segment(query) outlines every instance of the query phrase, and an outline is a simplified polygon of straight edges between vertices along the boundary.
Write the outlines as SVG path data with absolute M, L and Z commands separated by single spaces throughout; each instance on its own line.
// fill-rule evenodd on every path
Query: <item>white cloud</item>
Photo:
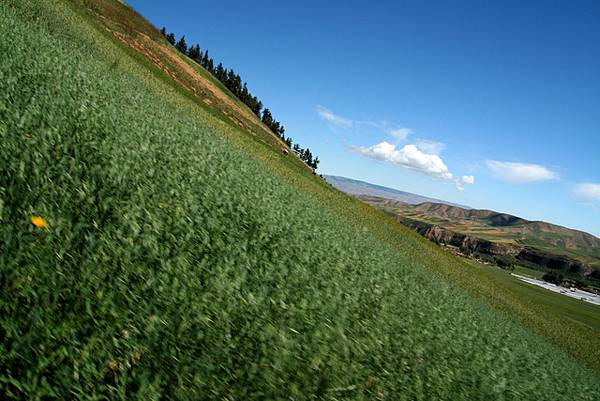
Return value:
M 334 133 L 340 127 L 353 134 L 363 134 L 372 135 L 374 130 L 384 133 L 394 138 L 396 145 L 385 141 L 369 147 L 352 147 L 353 151 L 372 158 L 393 163 L 402 167 L 416 171 L 426 175 L 454 182 L 458 191 L 464 191 L 463 184 L 474 184 L 474 176 L 454 177 L 439 155 L 447 147 L 444 143 L 423 139 L 416 139 L 415 143 L 400 147 L 396 144 L 407 139 L 413 132 L 410 128 L 398 126 L 384 120 L 355 120 L 338 115 L 324 106 L 317 106 L 318 115 L 329 124 Z
M 544 181 L 558 179 L 558 175 L 554 172 L 543 166 L 535 164 L 520 163 L 491 160 L 487 160 L 486 164 L 488 167 L 496 177 L 514 184 L 522 184 L 540 181 Z
M 461 184 L 474 184 L 475 182 L 475 177 L 472 175 L 464 175 L 461 177 L 457 177 L 454 181 L 456 188 L 459 192 L 464 192 L 465 190 L 464 186 Z
M 586 202 L 600 206 L 600 183 L 580 183 L 575 186 L 573 193 L 576 197 L 582 201 Z
M 446 146 L 444 143 L 440 142 L 423 139 L 417 139 L 415 144 L 419 150 L 425 153 L 438 155 L 444 150 Z
M 466 184 L 474 184 L 475 182 L 475 177 L 472 175 L 465 175 L 461 177 L 461 181 Z
M 354 151 L 369 157 L 380 160 L 387 161 L 406 168 L 417 171 L 430 176 L 450 180 L 454 177 L 452 174 L 439 156 L 422 152 L 414 144 L 405 145 L 403 148 L 399 149 L 394 145 L 386 141 L 367 148 L 363 147 L 354 147 Z
M 350 119 L 345 118 L 335 114 L 330 110 L 322 106 L 317 106 L 317 112 L 320 117 L 332 124 L 338 126 L 345 128 L 350 128 L 354 125 L 354 121 Z
M 390 135 L 400 141 L 401 141 L 407 138 L 412 132 L 413 131 L 409 128 L 401 127 L 403 128 L 393 128 L 388 130 L 389 135 Z

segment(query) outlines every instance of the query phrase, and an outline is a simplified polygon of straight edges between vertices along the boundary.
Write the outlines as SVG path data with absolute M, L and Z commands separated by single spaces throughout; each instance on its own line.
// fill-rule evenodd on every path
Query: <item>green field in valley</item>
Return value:
M 598 325 L 566 325 L 539 301 L 529 302 L 532 292 L 513 285 L 497 285 L 501 280 L 445 252 L 366 205 L 335 190 L 260 134 L 248 135 L 254 124 L 242 127 L 191 96 L 173 80 L 106 31 L 91 6 L 127 7 L 111 0 L 63 1 L 37 0 L 25 2 L 10 0 L 0 3 L 0 252 L 0 398 L 8 400 L 258 399 L 503 400 L 596 400 L 600 398 Z M 38 215 L 45 224 L 31 224 Z
M 537 279 L 541 280 L 543 275 L 546 273 L 544 271 L 536 270 L 522 266 L 516 265 L 518 266 L 514 266 L 513 271 L 516 275 L 517 274 Z
M 527 276 L 534 278 L 541 279 L 542 272 L 518 266 L 511 272 L 500 268 L 482 264 L 472 261 L 471 263 L 474 269 L 478 269 L 484 274 L 493 278 L 499 287 L 504 288 L 515 293 L 515 296 L 527 301 L 536 307 L 541 313 L 545 314 L 548 321 L 554 320 L 558 317 L 564 322 L 573 326 L 582 326 L 590 328 L 594 330 L 600 331 L 600 306 L 562 295 L 548 290 L 532 284 L 526 283 L 512 276 L 511 273 Z

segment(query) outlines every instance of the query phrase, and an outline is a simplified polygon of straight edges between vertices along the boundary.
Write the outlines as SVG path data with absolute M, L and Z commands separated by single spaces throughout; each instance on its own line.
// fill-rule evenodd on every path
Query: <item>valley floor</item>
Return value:
M 600 305 L 600 297 L 596 294 L 578 289 L 572 289 L 560 286 L 540 280 L 516 274 L 511 274 L 515 277 L 523 281 L 546 289 L 563 295 L 596 305 Z

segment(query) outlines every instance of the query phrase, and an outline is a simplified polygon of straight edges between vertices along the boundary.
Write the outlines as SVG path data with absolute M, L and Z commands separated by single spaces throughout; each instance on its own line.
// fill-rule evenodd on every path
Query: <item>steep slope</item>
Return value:
M 584 367 L 598 362 L 594 332 L 584 327 L 565 328 L 561 321 L 540 321 L 535 305 L 525 308 L 515 296 L 493 294 L 487 281 L 462 278 L 465 265 L 367 207 L 334 190 L 265 140 L 202 105 L 178 80 L 165 75 L 136 50 L 105 28 L 88 6 L 97 2 L 10 1 L 0 3 L 0 78 L 0 230 L 0 390 L 4 399 L 449 399 L 597 399 L 600 393 L 597 373 Z M 550 324 L 557 347 L 524 327 L 526 314 L 533 331 Z M 573 334 L 589 342 L 560 343 Z M 470 296 L 462 288 L 468 288 L 481 299 L 492 299 L 488 305 Z M 514 319 L 495 309 L 519 311 Z
M 278 149 L 285 148 L 284 142 L 270 131 L 253 112 L 234 95 L 218 80 L 201 66 L 179 52 L 171 45 L 167 41 L 158 30 L 134 10 L 113 0 L 81 0 L 79 2 L 85 11 L 94 17 L 94 23 L 98 23 L 108 32 L 135 52 L 137 58 L 154 65 L 153 72 L 173 83 L 175 87 L 213 115 L 222 120 L 235 125 L 248 134 Z M 306 167 L 297 157 L 289 157 L 301 166 Z

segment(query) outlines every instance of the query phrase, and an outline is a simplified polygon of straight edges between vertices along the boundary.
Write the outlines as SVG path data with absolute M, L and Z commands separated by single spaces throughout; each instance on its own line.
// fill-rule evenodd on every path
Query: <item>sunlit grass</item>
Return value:
M 600 393 L 597 376 L 570 356 L 483 303 L 472 298 L 456 286 L 470 281 L 453 276 L 464 265 L 370 208 L 339 193 L 276 150 L 209 113 L 143 64 L 77 13 L 55 1 L 7 2 L 0 3 L 0 53 L 4 56 L 0 68 L 0 200 L 0 388 L 5 399 L 388 399 L 392 400 L 553 399 L 596 399 Z M 31 216 L 41 216 L 50 224 L 42 232 L 36 228 Z

